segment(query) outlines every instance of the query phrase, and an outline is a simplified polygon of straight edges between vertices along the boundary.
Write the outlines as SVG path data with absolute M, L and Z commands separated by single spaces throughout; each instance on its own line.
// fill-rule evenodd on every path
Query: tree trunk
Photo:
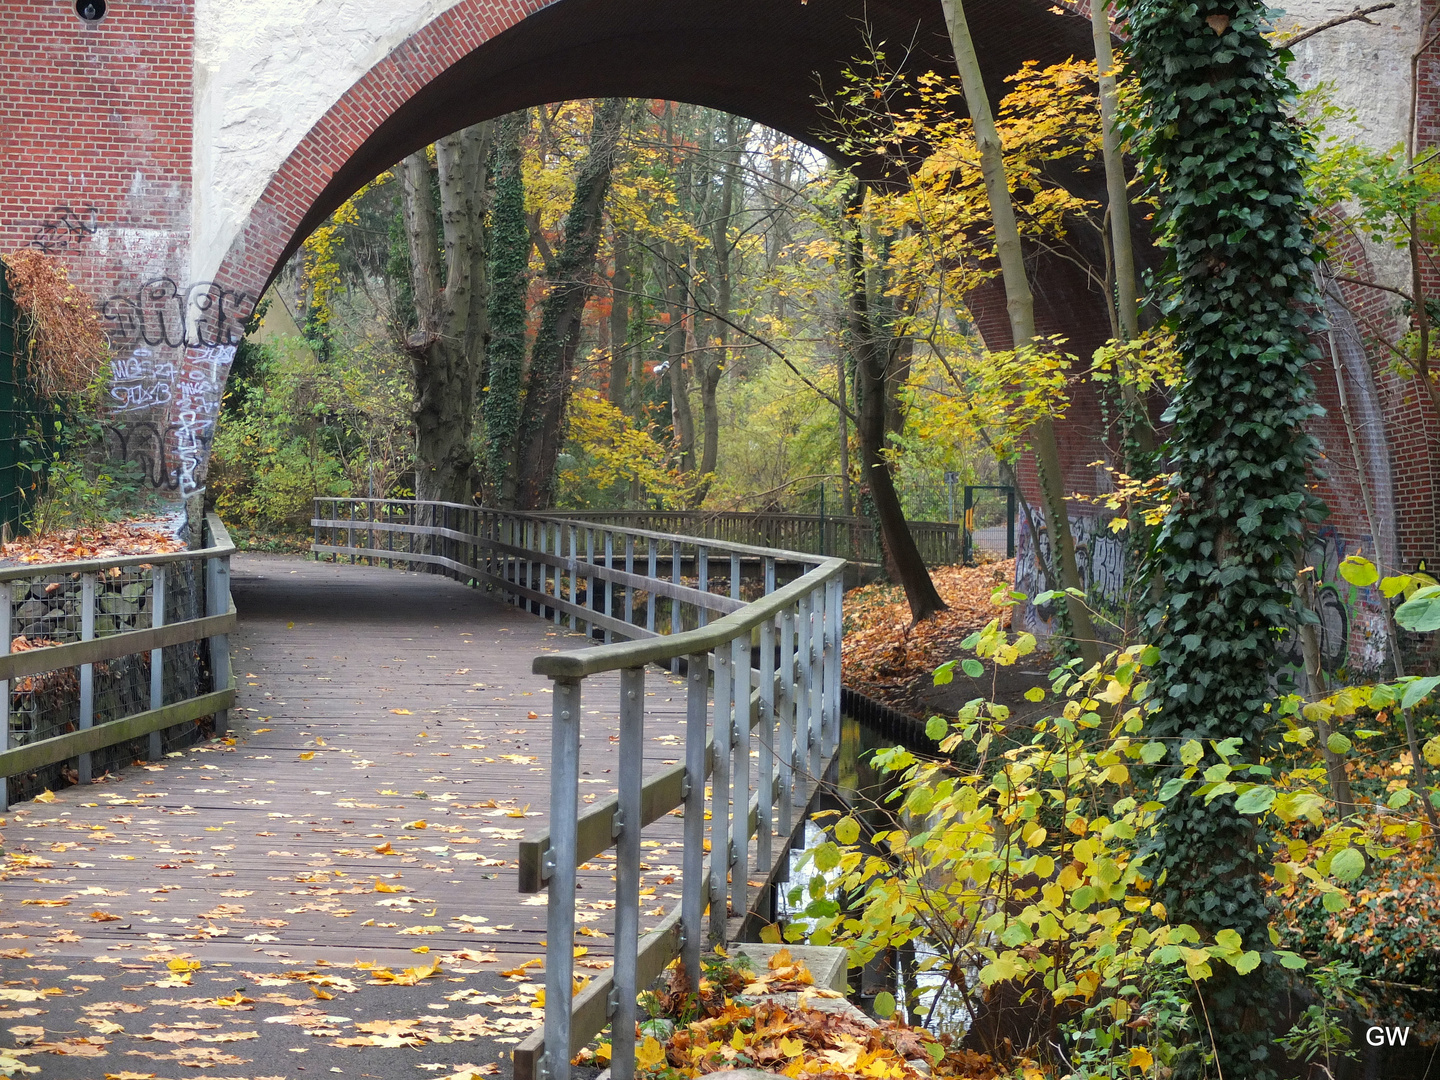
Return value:
M 689 380 L 686 368 L 686 324 L 690 314 L 688 287 L 683 266 L 688 269 L 688 256 L 682 265 L 680 251 L 674 244 L 666 243 L 666 302 L 669 319 L 666 337 L 667 358 L 672 402 L 672 423 L 682 471 L 688 473 L 695 469 L 695 432 L 693 415 L 689 398 Z
M 1121 337 L 1128 342 L 1139 338 L 1139 299 L 1124 161 L 1115 125 L 1116 89 L 1108 0 L 1092 0 L 1092 32 L 1096 55 L 1102 132 L 1102 153 L 1107 186 L 1107 196 L 1118 319 Z M 1154 433 L 1147 406 L 1131 383 L 1121 375 L 1119 380 L 1121 395 L 1131 418 L 1130 434 L 1141 451 L 1147 453 L 1154 450 Z
M 840 488 L 843 517 L 854 518 L 855 512 L 850 473 L 849 422 L 847 399 L 847 375 L 844 354 L 840 353 L 836 357 L 837 385 Z
M 995 124 L 961 0 L 941 0 L 972 123 L 993 222 L 1014 347 L 1021 348 L 1036 339 L 1033 297 L 1024 263 L 1023 248 L 1008 185 L 1002 145 Z M 1066 608 L 1074 641 L 1086 666 L 1099 661 L 1099 643 L 1085 602 L 1067 590 L 1082 590 L 1065 497 L 1064 480 L 1052 421 L 1046 418 L 1037 422 L 1031 432 L 1053 556 L 1064 587 Z
M 565 438 L 565 416 L 569 401 L 584 308 L 592 288 L 603 213 L 625 110 L 625 98 L 606 98 L 595 103 L 588 150 L 576 173 L 574 200 L 565 220 L 564 238 L 549 280 L 549 289 L 542 308 L 540 326 L 533 346 L 520 425 L 516 496 L 520 508 L 538 509 L 552 504 L 556 463 Z
M 625 409 L 627 401 L 627 378 L 629 359 L 627 353 L 629 329 L 631 276 L 629 266 L 630 252 L 628 234 L 617 228 L 613 231 L 612 244 L 613 270 L 611 280 L 611 307 L 609 319 L 610 351 L 608 401 L 618 409 Z
M 429 163 L 424 150 L 407 158 L 402 167 L 402 195 L 418 329 L 404 343 L 411 360 L 415 386 L 413 416 L 415 427 L 417 498 L 456 502 L 471 502 L 474 455 L 471 447 L 480 343 L 475 307 L 484 302 L 485 278 L 477 250 L 483 250 L 482 157 L 487 156 L 493 125 L 488 122 L 462 130 L 436 143 L 441 225 L 437 229 Z M 443 278 L 440 260 L 442 234 L 444 258 Z
M 857 223 L 851 222 L 848 247 L 849 343 L 855 359 L 859 434 L 861 447 L 861 482 L 874 504 L 890 577 L 904 587 L 914 623 L 922 621 L 947 607 L 935 588 L 905 518 L 888 462 L 885 458 L 889 349 L 879 340 L 871 318 L 865 278 L 862 235 Z M 863 186 L 851 206 L 857 209 L 863 198 Z
M 501 121 L 495 161 L 495 197 L 492 218 L 491 289 L 488 314 L 490 332 L 489 355 L 489 380 L 484 402 L 486 456 L 485 469 L 490 501 L 503 508 L 514 507 L 516 478 L 515 453 L 520 418 L 522 381 L 526 346 L 526 304 L 531 240 L 525 214 L 525 193 L 522 169 L 522 141 L 530 119 L 524 111 L 505 116 Z

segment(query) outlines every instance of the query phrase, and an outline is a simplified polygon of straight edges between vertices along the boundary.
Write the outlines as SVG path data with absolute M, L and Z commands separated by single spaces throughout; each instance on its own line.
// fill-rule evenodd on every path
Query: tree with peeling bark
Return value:
M 472 436 L 478 380 L 483 361 L 488 275 L 484 227 L 488 198 L 488 163 L 495 126 L 491 120 L 456 132 L 436 143 L 433 169 L 426 149 L 408 156 L 401 165 L 402 201 L 417 325 L 403 343 L 411 360 L 415 389 L 414 409 L 417 496 L 422 499 L 470 503 L 474 493 Z

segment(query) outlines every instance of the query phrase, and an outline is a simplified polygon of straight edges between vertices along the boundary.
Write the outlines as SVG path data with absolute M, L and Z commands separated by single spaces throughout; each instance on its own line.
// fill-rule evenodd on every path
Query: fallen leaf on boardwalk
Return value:
M 100 922 L 119 921 L 123 917 L 107 912 L 97 910 L 90 913 L 89 918 L 95 921 Z
M 527 969 L 534 967 L 543 967 L 544 963 L 544 957 L 529 960 L 514 968 L 500 971 L 500 975 L 506 977 L 524 977 L 527 973 Z
M 124 1071 L 117 1073 L 105 1073 L 105 1080 L 155 1080 L 158 1074 L 152 1073 L 144 1073 L 129 1071 Z
M 17 1046 L 24 1046 L 42 1039 L 44 1035 L 44 1026 L 15 1026 L 7 1029 L 16 1041 Z
M 411 891 L 404 886 L 393 886 L 377 878 L 374 887 L 374 892 L 387 893 L 397 893 Z
M 382 845 L 374 846 L 373 851 L 380 854 L 390 854 L 394 852 L 390 842 L 386 840 Z
M 408 968 L 399 973 L 392 972 L 387 968 L 375 969 L 370 973 L 372 977 L 371 982 L 378 984 L 409 985 L 417 985 L 424 979 L 440 974 L 440 962 L 437 958 L 429 967 L 420 967 Z
M 79 1037 L 54 1042 L 36 1043 L 33 1048 L 38 1052 L 48 1052 L 62 1056 L 93 1057 L 106 1056 L 108 1040 L 101 1038 Z
M 538 713 L 530 710 L 527 714 L 527 719 L 539 719 Z
M 412 711 L 408 709 L 397 708 L 395 709 L 391 709 L 390 712 L 397 715 L 413 715 Z
M 33 797 L 33 801 L 44 803 L 53 803 L 56 797 L 48 788 L 41 793 Z
M 68 906 L 71 901 L 64 899 L 26 899 L 21 901 L 23 906 L 61 907 Z
M 315 756 L 315 752 L 311 751 L 299 753 L 299 760 L 304 761 L 312 760 Z
M 436 925 L 417 925 L 408 927 L 398 931 L 400 935 L 427 935 L 443 932 L 444 927 Z
M 214 1004 L 223 1007 L 235 1007 L 251 1003 L 255 1000 L 244 996 L 241 991 L 237 989 L 231 996 L 225 997 L 221 997 L 214 999 Z
M 63 995 L 63 991 L 59 987 L 40 990 L 17 989 L 5 987 L 0 987 L 0 1001 L 11 1001 L 24 1003 L 36 1001 L 42 997 Z
M 313 995 L 320 1000 L 333 1000 L 334 996 L 317 986 L 312 985 L 310 988 Z
M 416 820 L 406 823 L 401 828 L 415 830 L 423 830 L 427 828 L 427 822 L 421 818 Z

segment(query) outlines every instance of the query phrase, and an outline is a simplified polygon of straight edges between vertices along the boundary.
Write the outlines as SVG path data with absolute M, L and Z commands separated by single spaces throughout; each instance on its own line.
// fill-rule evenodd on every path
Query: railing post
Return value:
M 0 585 L 0 656 L 8 656 L 13 633 L 12 624 L 12 597 L 11 584 L 3 581 Z M 9 730 L 10 686 L 8 680 L 0 680 L 0 753 L 9 749 Z M 8 777 L 0 775 L 0 813 L 9 808 Z
M 611 1016 L 612 1080 L 632 1080 L 635 1063 L 635 1030 L 638 987 L 636 967 L 639 934 L 641 831 L 644 740 L 644 668 L 628 668 L 621 671 L 620 733 L 618 775 L 618 810 L 620 817 L 617 842 L 615 930 L 613 984 L 616 998 Z
M 208 615 L 223 615 L 228 612 L 230 604 L 230 561 L 228 555 L 208 558 L 206 568 L 206 603 Z M 231 665 L 227 634 L 220 634 L 209 637 L 209 656 L 212 675 L 212 689 L 218 691 L 228 689 L 231 681 Z M 228 729 L 228 710 L 216 710 L 214 722 L 215 735 L 224 735 Z
M 698 582 L 697 587 L 700 592 L 709 592 L 708 555 L 708 547 L 702 545 L 697 547 L 697 572 Z M 702 604 L 697 611 L 697 626 L 702 627 L 708 625 L 709 610 Z
M 809 645 L 807 664 L 810 670 L 809 682 L 810 700 L 809 716 L 812 768 L 817 784 L 823 779 L 823 770 L 835 748 L 827 744 L 829 733 L 825 726 L 824 697 L 825 591 L 823 585 L 811 590 Z
M 548 875 L 547 945 L 545 969 L 547 1006 L 544 1021 L 545 1054 L 541 1075 L 551 1080 L 568 1080 L 570 1073 L 571 1006 L 573 994 L 573 943 L 574 937 L 580 729 L 581 721 L 581 683 L 577 680 L 558 680 L 554 683 L 551 757 L 550 850 L 546 858 Z
M 578 581 L 579 577 L 577 556 L 578 538 L 575 525 L 567 528 L 569 552 L 568 556 L 569 580 L 569 601 L 572 607 L 578 606 Z M 579 632 L 578 619 L 573 610 L 570 614 L 570 627 L 572 631 Z
M 648 577 L 653 580 L 658 578 L 658 548 L 656 538 L 652 536 L 647 538 L 648 564 Z M 655 591 L 651 589 L 647 594 L 646 628 L 654 635 L 656 628 L 656 620 L 657 598 Z
M 796 707 L 795 730 L 797 770 L 807 769 L 808 775 L 803 791 L 803 799 L 808 799 L 810 783 L 818 781 L 820 766 L 820 747 L 811 725 L 813 671 L 810 659 L 812 648 L 811 638 L 812 630 L 811 609 L 813 593 L 806 593 L 798 602 L 796 616 L 796 658 L 798 666 L 798 684 L 796 688 Z
M 677 586 L 681 586 L 682 580 L 683 548 L 680 542 L 672 540 L 670 545 L 671 549 L 672 568 L 672 583 Z M 678 598 L 671 598 L 671 619 L 670 634 L 676 634 L 684 631 L 684 623 L 681 602 Z M 678 656 L 671 659 L 671 674 L 678 674 L 679 666 L 679 660 Z
M 837 576 L 826 583 L 827 600 L 826 605 L 826 649 L 824 659 L 825 710 L 830 732 L 830 745 L 832 749 L 839 745 L 841 728 L 840 717 L 840 706 L 842 670 L 843 618 L 842 612 L 843 594 L 843 577 Z
M 795 666 L 795 614 L 793 608 L 786 608 L 781 615 L 779 642 L 780 673 L 778 702 L 779 724 L 779 743 L 778 758 L 780 786 L 779 815 L 779 830 L 782 836 L 789 837 L 793 828 L 794 776 L 797 765 L 796 751 Z
M 81 641 L 88 641 L 94 639 L 94 625 L 96 594 L 96 574 L 84 572 L 81 576 Z M 93 664 L 84 664 L 79 666 L 79 728 L 83 730 L 93 727 L 94 712 Z M 92 780 L 92 756 L 88 753 L 78 755 L 77 770 L 79 783 L 86 784 Z
M 624 591 L 624 621 L 629 625 L 633 625 L 634 605 L 634 589 L 631 584 L 627 584 Z M 634 564 L 635 546 L 633 534 L 625 536 L 625 572 L 631 576 L 634 572 Z
M 714 765 L 711 783 L 711 818 L 710 945 L 723 944 L 726 935 L 727 909 L 727 870 L 730 860 L 730 762 L 732 722 L 732 662 L 729 649 L 722 646 L 713 650 L 714 665 Z
M 585 608 L 593 612 L 599 610 L 595 588 L 595 578 L 593 573 L 595 556 L 594 545 L 594 529 L 587 526 L 585 530 L 586 542 L 586 601 Z M 586 636 L 593 638 L 594 626 L 594 621 L 586 618 Z
M 158 564 L 152 570 L 151 609 L 151 627 L 158 628 L 165 625 L 166 617 L 167 566 Z M 150 708 L 155 711 L 164 705 L 164 648 L 151 649 L 150 690 Z M 155 761 L 163 757 L 163 746 L 162 731 L 156 730 L 148 735 L 147 760 Z
M 741 556 L 737 553 L 732 553 L 731 557 L 730 592 L 731 598 L 737 600 L 741 599 Z
M 708 890 L 704 879 L 704 854 L 703 850 L 705 801 L 708 674 L 708 654 L 691 654 L 687 659 L 686 784 L 683 821 L 684 841 L 682 872 L 682 961 L 689 985 L 694 991 L 700 987 L 702 942 L 701 920 Z M 719 861 L 712 857 L 712 871 Z
M 605 595 L 603 613 L 607 618 L 613 617 L 613 581 L 607 576 L 603 584 Z M 607 570 L 613 569 L 613 533 L 607 528 L 604 534 L 604 565 Z M 607 626 L 604 630 L 604 644 L 610 644 L 613 640 L 613 635 L 611 629 Z
M 751 717 L 750 710 L 750 638 L 748 631 L 730 642 L 733 669 L 734 731 L 732 789 L 733 812 L 731 865 L 731 908 L 739 915 L 746 914 L 748 907 L 749 826 Z
M 773 619 L 767 619 L 760 627 L 759 706 L 759 746 L 757 848 L 757 867 L 764 873 L 769 873 L 773 859 L 772 837 L 774 821 L 775 781 L 775 624 Z M 773 560 L 768 560 L 769 568 L 773 573 Z

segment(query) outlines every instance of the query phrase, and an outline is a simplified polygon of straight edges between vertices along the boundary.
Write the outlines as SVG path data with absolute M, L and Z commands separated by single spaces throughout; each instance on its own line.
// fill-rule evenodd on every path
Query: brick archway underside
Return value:
M 841 83 L 840 71 L 874 42 L 894 65 L 917 71 L 954 69 L 939 0 L 554 0 L 463 0 L 407 40 L 367 73 L 332 107 L 275 174 L 215 277 L 228 289 L 254 297 L 305 237 L 361 185 L 415 149 L 464 126 L 523 107 L 569 99 L 605 96 L 676 99 L 738 113 L 827 150 L 818 96 Z M 971 0 L 966 7 L 992 100 L 1004 93 L 1004 78 L 1031 59 L 1046 63 L 1093 54 L 1088 17 L 1061 13 L 1045 0 Z M 1058 259 L 1038 258 L 1035 270 L 1038 312 L 1044 331 L 1065 333 L 1082 356 L 1109 336 L 1103 299 L 1078 267 Z M 976 297 L 982 330 L 998 344 L 1009 340 L 1002 298 Z M 1103 200 L 1103 182 L 1091 177 L 1083 194 Z M 1093 264 L 1104 263 L 1097 244 Z

